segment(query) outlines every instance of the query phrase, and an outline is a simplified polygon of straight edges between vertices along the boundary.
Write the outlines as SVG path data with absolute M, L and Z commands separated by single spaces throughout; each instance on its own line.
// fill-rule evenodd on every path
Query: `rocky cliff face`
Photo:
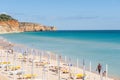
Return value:
M 46 26 L 39 24 L 32 23 L 24 22 L 20 22 L 19 25 L 20 23 L 19 27 L 21 31 L 55 31 L 57 29 L 54 27 L 50 26 Z
M 10 32 L 20 32 L 33 31 L 55 31 L 56 29 L 56 27 L 50 26 L 46 26 L 39 24 L 32 23 L 24 22 L 19 22 L 16 20 L 10 20 L 8 21 L 0 21 L 0 30 L 1 34 L 3 31 L 3 33 Z
M 19 31 L 19 22 L 15 20 L 12 20 L 8 21 L 0 21 L 0 32 L 8 32 L 15 31 Z

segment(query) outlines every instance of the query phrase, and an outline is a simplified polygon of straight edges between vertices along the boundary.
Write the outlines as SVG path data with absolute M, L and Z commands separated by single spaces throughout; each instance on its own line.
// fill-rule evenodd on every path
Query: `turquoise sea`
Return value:
M 75 62 L 78 57 L 80 66 L 82 66 L 82 61 L 84 58 L 85 62 L 85 65 L 88 67 L 90 60 L 92 63 L 92 71 L 94 71 L 95 73 L 97 63 L 101 63 L 103 67 L 104 70 L 106 64 L 108 64 L 108 74 L 109 76 L 118 78 L 120 80 L 120 68 L 119 70 L 120 64 L 120 31 L 118 30 L 92 30 L 88 31 L 86 30 L 80 30 L 82 31 L 76 30 L 78 31 L 63 31 L 39 32 L 29 32 L 19 33 L 5 34 L 1 34 L 0 36 L 4 37 L 5 38 L 14 43 L 25 44 L 23 45 L 29 46 L 33 48 L 36 48 L 42 50 L 52 51 L 53 53 L 60 54 L 60 55 L 70 57 Z

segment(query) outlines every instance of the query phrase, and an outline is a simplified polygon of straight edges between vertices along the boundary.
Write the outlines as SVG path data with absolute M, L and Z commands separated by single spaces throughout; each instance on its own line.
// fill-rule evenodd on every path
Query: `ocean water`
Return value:
M 70 57 L 75 63 L 77 58 L 79 59 L 79 66 L 83 66 L 82 65 L 83 58 L 85 60 L 85 64 L 88 69 L 89 63 L 91 60 L 92 64 L 92 71 L 94 71 L 95 72 L 97 64 L 100 63 L 102 64 L 104 70 L 107 63 L 108 67 L 108 75 L 112 77 L 116 77 L 119 80 L 120 80 L 120 68 L 119 70 L 120 64 L 120 31 L 118 30 L 113 30 L 109 31 L 105 30 L 101 31 L 97 30 L 95 31 L 63 31 L 39 32 L 29 32 L 19 33 L 5 34 L 1 34 L 0 36 L 4 37 L 5 38 L 14 43 L 24 44 L 25 45 L 34 48 L 38 49 L 43 50 L 51 51 L 52 52 L 60 55 Z

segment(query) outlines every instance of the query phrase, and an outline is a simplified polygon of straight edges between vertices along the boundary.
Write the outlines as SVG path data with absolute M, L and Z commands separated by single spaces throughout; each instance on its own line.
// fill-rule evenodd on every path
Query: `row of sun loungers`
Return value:
M 50 63 L 46 61 L 42 60 L 41 61 L 37 60 L 34 60 L 34 61 L 30 58 L 26 57 L 28 56 L 24 56 L 21 54 L 20 53 L 17 57 L 18 60 L 22 60 L 24 62 L 34 63 L 36 67 L 42 66 L 43 67 L 47 65 L 48 65 L 48 70 L 52 72 L 58 73 L 58 71 L 59 71 L 64 74 L 70 74 L 71 78 L 75 78 L 74 77 L 77 79 L 83 79 L 81 78 L 85 77 L 85 75 L 78 73 L 80 74 L 73 74 L 75 75 L 71 74 L 71 73 L 69 69 L 68 70 L 68 65 L 64 65 L 64 64 L 62 65 L 66 67 L 60 67 L 52 65 L 50 65 Z M 6 70 L 7 72 L 8 70 L 9 75 L 18 75 L 19 78 L 26 79 L 34 78 L 38 76 L 38 74 L 33 74 L 27 73 L 26 75 L 26 71 L 22 69 L 23 68 L 19 65 L 12 65 L 11 62 L 3 61 L 4 62 L 0 62 L 0 68 L 5 68 Z

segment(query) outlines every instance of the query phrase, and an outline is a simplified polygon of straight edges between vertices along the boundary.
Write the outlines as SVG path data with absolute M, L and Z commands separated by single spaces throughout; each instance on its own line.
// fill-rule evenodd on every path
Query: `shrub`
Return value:
M 0 21 L 5 21 L 12 20 L 16 20 L 9 15 L 5 14 L 4 14 L 0 14 Z

